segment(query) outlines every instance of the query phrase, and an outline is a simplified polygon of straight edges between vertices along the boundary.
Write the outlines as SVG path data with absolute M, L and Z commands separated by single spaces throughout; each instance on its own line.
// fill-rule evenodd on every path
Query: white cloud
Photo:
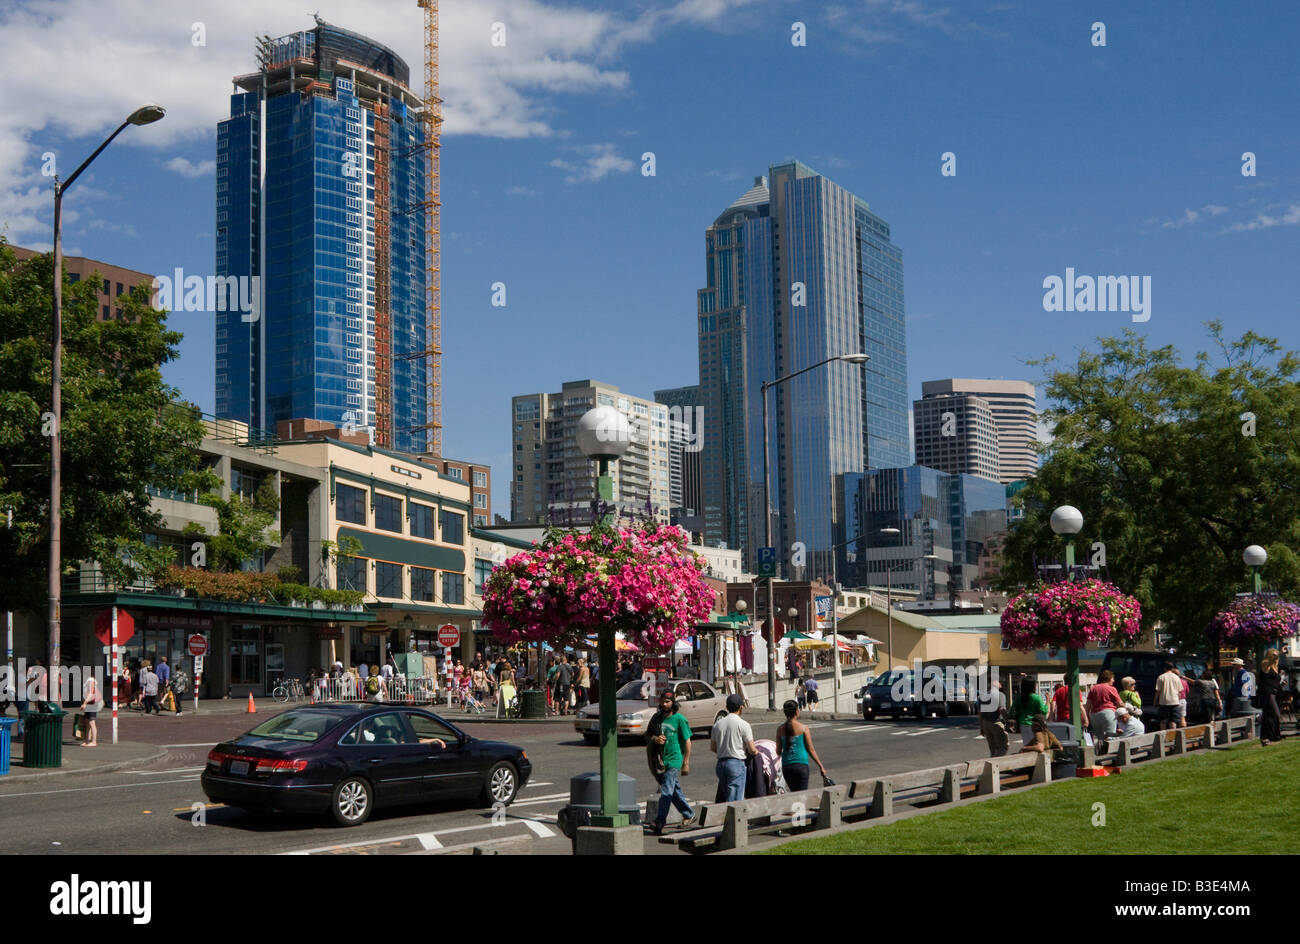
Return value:
M 227 115 L 232 76 L 254 72 L 253 43 L 258 34 L 280 36 L 313 26 L 306 7 L 253 0 L 190 0 L 181 8 L 159 0 L 9 0 L 0 6 L 0 61 L 5 62 L 5 96 L 10 105 L 0 112 L 0 225 L 15 242 L 48 233 L 51 182 L 40 175 L 42 152 L 56 150 L 61 170 L 79 162 L 136 107 L 151 100 L 167 107 L 166 119 L 146 127 L 126 129 L 112 147 L 146 147 L 164 153 L 164 166 L 184 175 L 183 167 L 205 168 L 212 150 L 216 123 Z M 631 86 L 630 74 L 608 64 L 625 45 L 652 41 L 673 26 L 728 26 L 730 13 L 757 0 L 683 0 L 656 3 L 634 15 L 533 0 L 488 5 L 474 0 L 442 0 L 440 7 L 440 73 L 445 135 L 478 134 L 504 138 L 564 136 L 556 95 L 621 93 Z M 326 21 L 363 33 L 392 48 L 410 65 L 413 90 L 423 92 L 423 14 L 415 3 L 392 0 L 316 0 L 319 13 Z M 492 24 L 497 18 L 506 24 L 506 46 L 491 46 Z M 193 46 L 194 23 L 203 23 L 206 46 Z M 589 163 L 584 174 L 610 173 Z M 87 213 L 94 210 L 83 191 L 80 202 Z
M 615 154 L 614 145 L 610 143 L 571 146 L 571 150 L 581 155 L 578 163 L 561 158 L 551 159 L 549 166 L 568 171 L 565 182 L 574 183 L 598 181 L 613 173 L 628 173 L 638 165 L 635 161 Z
M 1300 203 L 1292 203 L 1279 215 L 1261 211 L 1249 222 L 1233 224 L 1227 231 L 1239 232 L 1270 228 L 1282 225 L 1293 225 L 1300 224 Z
M 1204 218 L 1217 216 L 1229 211 L 1227 207 L 1212 204 L 1203 206 L 1200 210 L 1185 209 L 1181 217 L 1166 221 L 1161 224 L 1163 228 L 1179 228 L 1195 224 Z
M 535 189 L 522 186 L 514 186 L 507 190 L 507 195 L 518 196 L 536 196 L 542 192 Z
M 215 160 L 208 160 L 193 162 L 183 157 L 177 156 L 164 163 L 165 168 L 187 178 L 196 178 L 212 174 L 215 170 Z

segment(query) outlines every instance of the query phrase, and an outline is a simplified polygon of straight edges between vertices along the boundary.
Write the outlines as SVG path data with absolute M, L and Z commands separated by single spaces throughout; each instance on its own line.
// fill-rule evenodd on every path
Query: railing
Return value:
M 384 681 L 385 703 L 406 704 L 432 704 L 438 701 L 437 679 L 430 677 L 408 678 L 400 675 Z M 318 679 L 309 688 L 309 693 L 315 701 L 348 702 L 364 701 L 372 696 L 366 695 L 364 681 L 353 676 L 347 675 L 342 677 Z

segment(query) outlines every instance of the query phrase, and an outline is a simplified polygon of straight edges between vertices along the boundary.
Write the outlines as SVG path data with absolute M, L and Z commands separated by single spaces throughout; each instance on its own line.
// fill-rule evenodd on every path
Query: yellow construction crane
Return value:
M 440 262 L 440 136 L 442 121 L 442 101 L 439 96 L 438 43 L 438 0 L 417 0 L 417 4 L 425 12 L 425 82 L 423 115 L 425 147 L 428 156 L 426 193 L 423 208 L 426 216 L 427 325 L 428 347 L 417 356 L 428 358 L 428 422 L 424 428 L 428 431 L 428 448 L 434 456 L 442 457 Z

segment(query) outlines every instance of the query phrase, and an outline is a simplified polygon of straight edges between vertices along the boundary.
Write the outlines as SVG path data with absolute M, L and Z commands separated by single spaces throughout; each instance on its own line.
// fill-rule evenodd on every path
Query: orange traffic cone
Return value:
M 248 703 L 246 713 L 252 714 L 257 712 L 253 696 L 252 696 L 251 691 L 248 696 Z

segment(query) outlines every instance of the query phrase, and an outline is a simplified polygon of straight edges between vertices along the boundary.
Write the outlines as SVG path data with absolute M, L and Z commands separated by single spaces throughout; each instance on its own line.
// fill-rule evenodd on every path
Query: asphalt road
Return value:
M 533 853 L 566 853 L 570 845 L 555 826 L 555 812 L 567 802 L 569 778 L 597 768 L 597 750 L 561 724 L 504 725 L 464 722 L 454 712 L 448 716 L 475 737 L 510 741 L 524 748 L 534 765 L 533 778 L 504 816 L 485 809 L 418 807 L 379 812 L 365 825 L 344 830 L 323 819 L 257 815 L 207 804 L 198 781 L 211 744 L 266 719 L 229 714 L 221 715 L 125 719 L 123 737 L 135 740 L 149 733 L 153 743 L 168 744 L 166 756 L 145 768 L 99 775 L 57 776 L 44 781 L 0 782 L 0 854 L 275 854 L 392 854 L 503 840 L 532 842 Z M 817 722 L 810 725 L 818 751 L 836 782 L 951 763 L 988 756 L 974 718 L 951 719 Z M 707 738 L 694 741 L 692 773 L 682 780 L 689 798 L 712 799 L 716 784 Z M 619 748 L 619 770 L 636 778 L 638 797 L 643 801 L 654 792 L 642 745 L 627 744 Z M 756 736 L 773 738 L 777 721 L 755 723 Z M 648 840 L 646 852 L 667 850 Z

